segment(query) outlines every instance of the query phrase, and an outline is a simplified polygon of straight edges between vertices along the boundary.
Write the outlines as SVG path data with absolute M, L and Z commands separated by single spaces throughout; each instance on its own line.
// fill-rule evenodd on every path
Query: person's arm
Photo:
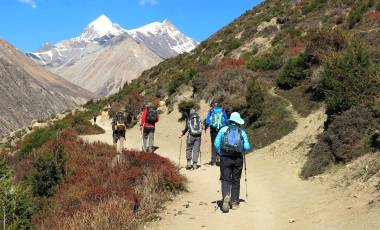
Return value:
M 189 129 L 188 124 L 188 119 L 186 119 L 185 128 L 182 132 L 182 136 L 183 136 L 187 133 Z
M 227 114 L 224 110 L 223 113 L 223 118 L 224 124 L 222 125 L 226 126 L 229 125 L 229 122 Z
M 207 114 L 206 119 L 205 117 L 204 124 L 205 132 L 206 132 L 208 128 L 210 123 L 211 112 L 210 110 Z
M 224 137 L 224 135 L 225 129 L 221 129 L 218 133 L 213 144 L 214 144 L 215 149 L 218 155 L 221 155 L 221 144 Z
M 140 126 L 144 126 L 146 118 L 147 113 L 147 109 L 144 109 L 141 119 L 141 123 Z
M 243 140 L 244 142 L 244 147 L 243 145 L 245 153 L 247 153 L 251 148 L 251 147 L 247 133 L 243 130 L 242 133 Z
M 115 131 L 115 119 L 112 119 L 111 126 L 112 126 L 112 130 Z

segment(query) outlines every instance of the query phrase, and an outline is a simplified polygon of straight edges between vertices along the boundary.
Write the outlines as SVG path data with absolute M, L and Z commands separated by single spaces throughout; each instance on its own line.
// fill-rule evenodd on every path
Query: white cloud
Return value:
M 23 3 L 29 4 L 32 8 L 36 8 L 37 6 L 36 1 L 34 0 L 18 0 L 18 2 Z
M 158 0 L 140 0 L 139 4 L 142 6 L 144 6 L 148 4 L 152 6 L 157 5 L 158 4 Z

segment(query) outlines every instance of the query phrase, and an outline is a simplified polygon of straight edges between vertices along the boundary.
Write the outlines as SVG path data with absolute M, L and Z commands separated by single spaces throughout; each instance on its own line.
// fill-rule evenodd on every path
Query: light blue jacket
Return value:
M 224 135 L 229 127 L 228 126 L 224 126 L 226 127 L 221 128 L 216 137 L 214 142 L 214 146 L 216 151 L 218 155 L 222 156 L 223 154 L 221 148 L 222 143 L 224 138 Z M 244 143 L 243 147 L 245 152 L 244 151 L 245 155 L 251 148 L 251 147 L 247 133 L 242 128 L 242 136 Z

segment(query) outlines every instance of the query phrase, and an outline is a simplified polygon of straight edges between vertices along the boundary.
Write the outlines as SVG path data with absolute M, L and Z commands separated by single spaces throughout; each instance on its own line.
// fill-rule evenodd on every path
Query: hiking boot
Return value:
M 191 160 L 187 160 L 186 170 L 191 170 L 192 169 Z
M 225 196 L 223 200 L 222 209 L 223 213 L 228 213 L 230 208 L 230 196 L 228 195 L 226 196 Z
M 233 210 L 237 210 L 239 208 L 239 204 L 235 202 L 234 201 L 231 205 L 231 209 Z
M 215 166 L 220 166 L 220 157 L 217 157 L 216 160 L 215 164 L 217 165 Z
M 192 167 L 193 167 L 194 170 L 198 169 L 198 166 L 196 162 L 194 162 Z

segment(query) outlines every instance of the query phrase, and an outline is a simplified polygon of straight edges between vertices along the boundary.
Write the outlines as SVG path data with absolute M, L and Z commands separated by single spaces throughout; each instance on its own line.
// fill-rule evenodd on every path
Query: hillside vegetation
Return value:
M 143 95 L 146 99 L 157 98 L 165 100 L 168 107 L 176 103 L 176 95 L 181 93 L 184 84 L 193 88 L 193 100 L 219 101 L 230 112 L 235 110 L 241 112 L 248 122 L 247 127 L 250 131 L 255 148 L 263 147 L 284 136 L 295 128 L 295 122 L 287 108 L 287 102 L 270 94 L 269 90 L 274 87 L 277 94 L 287 99 L 293 104 L 293 108 L 302 116 L 306 116 L 325 103 L 329 117 L 326 127 L 338 116 L 352 107 L 361 106 L 373 108 L 377 103 L 379 75 L 378 64 L 380 57 L 379 38 L 380 2 L 372 0 L 349 1 L 337 0 L 314 0 L 310 1 L 290 0 L 272 0 L 266 1 L 223 28 L 201 44 L 191 52 L 166 61 L 146 71 L 137 79 L 128 84 L 117 94 L 109 98 L 109 101 L 123 104 L 124 99 L 133 92 Z M 335 157 L 330 163 L 339 162 Z

